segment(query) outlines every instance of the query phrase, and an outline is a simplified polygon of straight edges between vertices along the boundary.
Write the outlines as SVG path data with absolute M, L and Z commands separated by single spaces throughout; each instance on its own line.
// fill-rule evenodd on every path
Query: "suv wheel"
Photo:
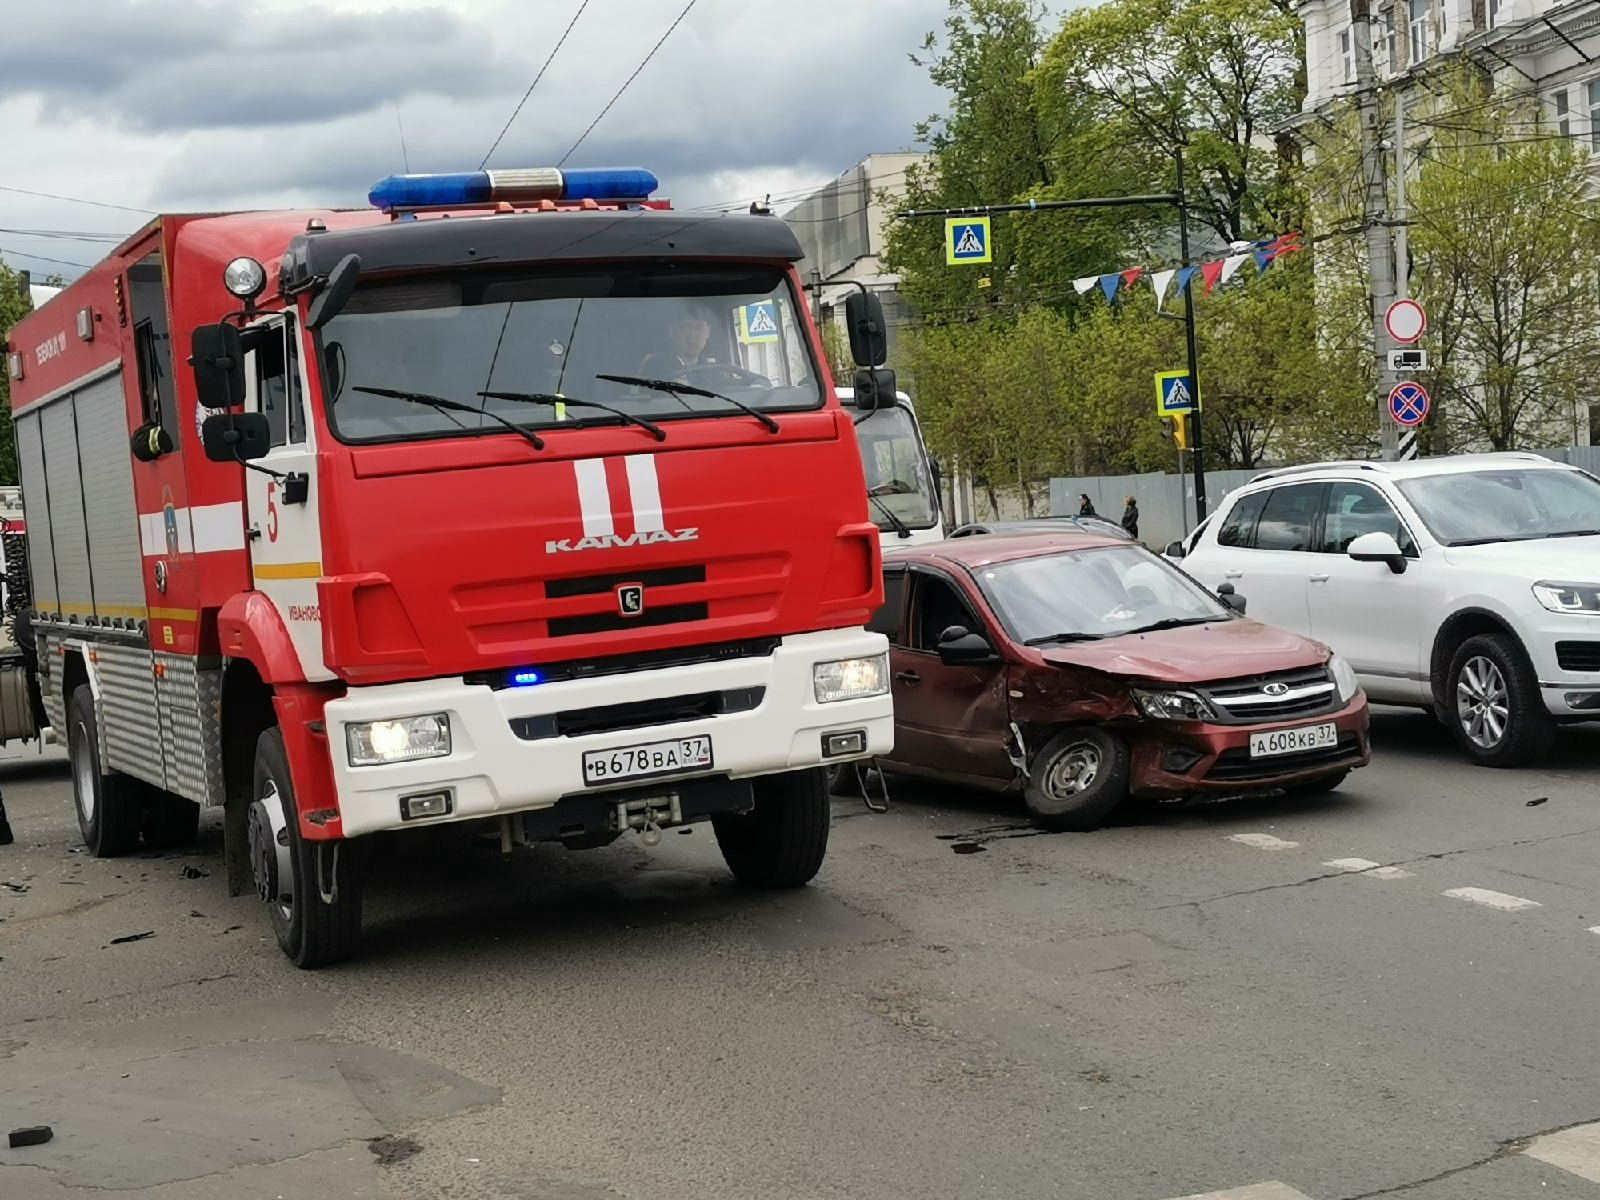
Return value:
M 1499 767 L 1519 765 L 1546 754 L 1554 743 L 1555 725 L 1543 706 L 1532 666 L 1519 644 L 1504 634 L 1472 636 L 1456 650 L 1447 679 L 1447 711 L 1451 728 L 1466 755 L 1480 765 Z

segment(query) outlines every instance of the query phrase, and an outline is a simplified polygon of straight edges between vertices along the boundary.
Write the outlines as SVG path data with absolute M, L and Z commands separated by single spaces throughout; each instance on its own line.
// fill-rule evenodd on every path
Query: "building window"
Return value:
M 1570 137 L 1571 129 L 1569 91 L 1564 88 L 1554 94 L 1554 109 L 1558 133 L 1562 138 Z
M 1339 31 L 1338 38 L 1339 53 L 1342 65 L 1342 78 L 1345 83 L 1354 82 L 1355 76 L 1351 32 L 1347 30 Z
M 1589 110 L 1591 141 L 1591 148 L 1600 152 L 1600 80 L 1592 80 L 1587 85 L 1587 93 Z
M 1392 8 L 1386 8 L 1380 15 L 1378 32 L 1374 39 L 1374 55 L 1375 63 L 1381 65 L 1382 69 L 1391 74 L 1397 73 L 1400 68 L 1398 57 L 1398 40 L 1395 13 Z
M 1489 28 L 1495 28 L 1499 25 L 1502 11 L 1505 0 L 1487 0 L 1487 23 Z
M 1409 57 L 1411 64 L 1419 63 L 1427 58 L 1431 51 L 1431 43 L 1429 21 L 1428 0 L 1409 0 Z

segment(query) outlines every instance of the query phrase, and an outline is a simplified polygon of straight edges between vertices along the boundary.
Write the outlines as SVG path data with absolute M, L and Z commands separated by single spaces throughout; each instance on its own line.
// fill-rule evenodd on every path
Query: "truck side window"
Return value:
M 902 569 L 884 572 L 885 603 L 873 614 L 866 627 L 870 631 L 883 634 L 894 644 L 903 645 L 905 640 L 901 628 L 901 618 L 907 573 Z
M 181 441 L 181 423 L 177 418 L 172 362 L 172 351 L 159 254 L 153 254 L 129 269 L 127 277 L 133 322 L 135 359 L 144 421 L 161 425 L 176 447 Z
M 298 351 L 292 325 L 286 322 L 265 328 L 255 350 L 255 370 L 259 411 L 268 417 L 271 432 L 270 443 L 273 447 L 303 443 L 305 439 L 304 412 L 298 366 Z

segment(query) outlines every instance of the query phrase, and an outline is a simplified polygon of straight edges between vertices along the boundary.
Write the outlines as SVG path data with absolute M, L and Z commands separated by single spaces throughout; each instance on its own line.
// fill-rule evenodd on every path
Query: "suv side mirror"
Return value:
M 845 308 L 847 327 L 853 362 L 859 367 L 870 368 L 882 367 L 887 358 L 887 327 L 881 302 L 876 295 L 863 291 L 847 296 Z
M 200 404 L 210 409 L 225 409 L 237 407 L 244 402 L 245 392 L 242 337 L 238 328 L 225 321 L 217 324 L 196 327 L 192 336 L 192 354 L 188 361 L 192 367 Z
M 1403 574 L 1407 566 L 1405 558 L 1393 536 L 1386 532 L 1376 531 L 1358 536 L 1348 544 L 1347 553 L 1350 558 L 1359 562 L 1385 562 L 1394 574 Z
M 1186 552 L 1182 540 L 1176 540 L 1169 543 L 1166 547 L 1164 551 L 1165 556 L 1176 559 L 1180 559 L 1184 557 Z
M 981 665 L 996 662 L 998 657 L 987 637 L 982 634 L 969 631 L 966 627 L 957 625 L 948 627 L 939 635 L 938 651 L 941 661 L 946 665 Z
M 864 412 L 895 407 L 897 399 L 897 384 L 895 372 L 886 368 L 861 369 L 855 373 L 853 380 L 854 402 L 857 409 Z
M 207 417 L 201 428 L 203 446 L 207 459 L 217 462 L 242 462 L 265 457 L 270 448 L 270 422 L 263 413 L 223 413 Z
M 1246 598 L 1237 594 L 1233 584 L 1225 582 L 1218 587 L 1217 591 L 1218 597 L 1225 607 L 1241 615 L 1245 615 L 1247 604 Z

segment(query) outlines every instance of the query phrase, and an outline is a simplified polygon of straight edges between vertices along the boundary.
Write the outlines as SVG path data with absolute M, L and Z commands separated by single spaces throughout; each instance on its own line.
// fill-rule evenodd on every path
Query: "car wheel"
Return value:
M 1555 725 L 1543 706 L 1533 668 L 1522 648 L 1507 635 L 1495 634 L 1470 637 L 1456 650 L 1448 676 L 1448 710 L 1451 728 L 1464 753 L 1479 765 L 1502 767 L 1522 764 L 1547 753 L 1555 741 Z
M 1343 784 L 1350 773 L 1349 768 L 1293 785 L 1288 790 L 1294 793 L 1311 795 L 1331 793 Z
M 805 885 L 817 874 L 825 857 L 832 819 L 827 773 L 822 767 L 757 778 L 753 783 L 755 805 L 749 813 L 723 813 L 712 817 L 715 834 L 726 864 L 742 885 L 758 888 L 793 888 Z
M 91 854 L 97 857 L 114 857 L 132 852 L 138 846 L 145 788 L 141 781 L 120 773 L 104 771 L 100 760 L 95 705 L 90 685 L 81 684 L 71 693 L 67 714 L 67 744 L 76 810 L 82 837 Z
M 1036 823 L 1045 828 L 1061 831 L 1086 831 L 1094 828 L 1128 798 L 1129 754 L 1125 743 L 1103 729 L 1088 726 L 1059 732 L 1042 747 L 1031 764 L 1024 793 L 1025 805 Z

